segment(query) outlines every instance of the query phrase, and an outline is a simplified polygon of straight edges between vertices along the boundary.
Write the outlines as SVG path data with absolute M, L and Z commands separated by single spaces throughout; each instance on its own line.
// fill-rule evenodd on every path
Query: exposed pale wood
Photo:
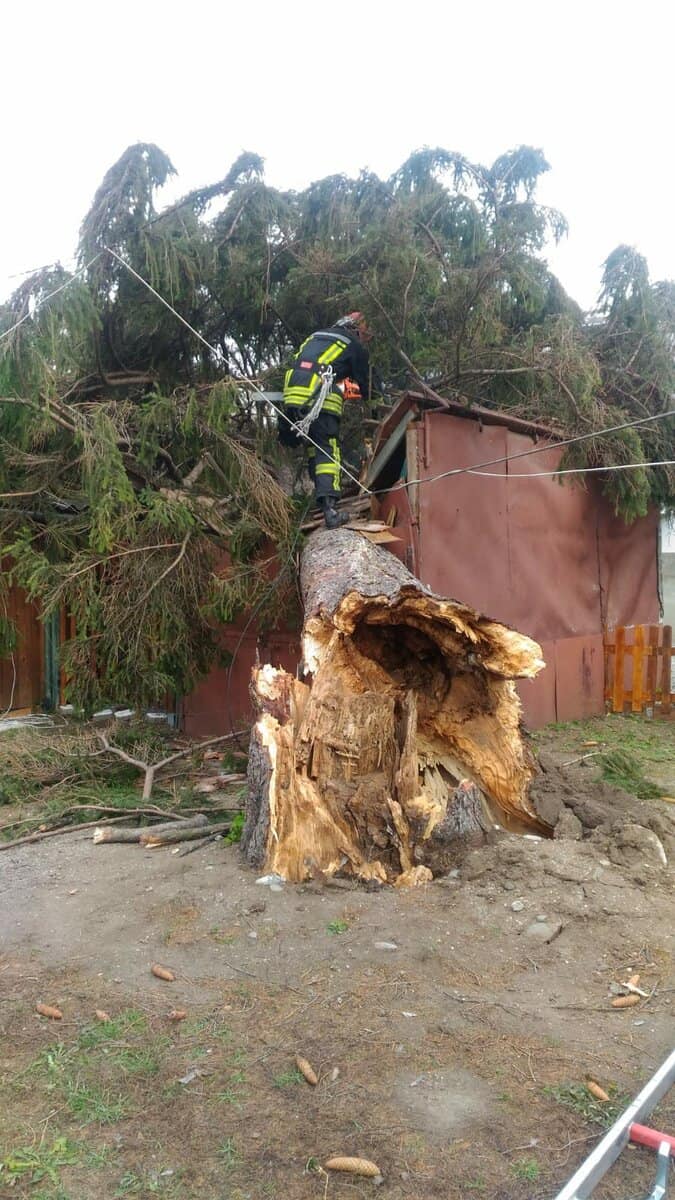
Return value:
M 304 603 L 303 656 L 312 686 L 266 664 L 254 673 L 253 691 L 259 714 L 252 734 L 247 811 L 242 847 L 252 865 L 297 881 L 319 870 L 329 875 L 341 870 L 379 881 L 419 882 L 447 865 L 449 844 L 459 845 L 468 838 L 483 838 L 493 822 L 545 831 L 528 798 L 534 765 L 520 735 L 520 707 L 513 680 L 532 677 L 544 666 L 537 643 L 455 601 L 436 596 L 411 575 L 399 560 L 353 531 L 316 532 L 309 540 L 302 557 L 301 582 Z

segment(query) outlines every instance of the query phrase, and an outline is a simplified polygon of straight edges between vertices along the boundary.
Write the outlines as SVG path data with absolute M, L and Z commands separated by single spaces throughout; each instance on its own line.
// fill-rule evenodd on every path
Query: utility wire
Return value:
M 604 466 L 581 468 L 572 468 L 545 472 L 505 473 L 490 472 L 472 468 L 466 469 L 466 473 L 481 477 L 501 479 L 507 481 L 511 479 L 524 479 L 548 477 L 556 477 L 562 475 L 583 474 L 644 468 L 649 467 L 675 466 L 675 460 L 658 461 L 623 464 L 616 464 L 610 467 Z
M 597 438 L 626 429 L 675 416 L 675 408 L 667 411 L 620 424 L 590 433 L 575 436 L 542 445 L 538 445 L 511 455 L 504 456 L 466 467 L 452 469 L 427 477 L 403 481 L 387 489 L 380 489 L 372 494 L 376 495 L 393 492 L 424 483 L 428 483 L 456 475 L 475 472 L 482 472 L 483 468 L 510 462 L 523 457 Z M 579 470 L 597 470 L 612 471 L 615 467 L 608 466 L 597 468 L 580 468 Z M 546 472 L 541 474 L 567 474 L 574 473 L 573 469 L 562 471 Z M 636 465 L 647 467 L 669 464 L 655 463 L 644 463 Z M 534 477 L 528 474 L 522 477 Z
M 71 285 L 74 280 L 80 275 L 87 271 L 101 256 L 100 252 L 80 268 L 55 290 L 43 297 L 38 301 L 34 310 L 26 312 L 17 322 L 8 329 L 0 333 L 0 341 L 7 337 L 23 324 L 27 320 L 32 317 L 39 308 L 48 301 Z
M 107 247 L 105 249 L 119 262 L 139 281 L 203 344 L 207 347 L 218 361 L 222 361 L 222 354 L 213 346 L 187 321 L 179 314 L 167 300 L 163 297 L 133 268 L 113 250 Z M 229 371 L 238 380 L 253 388 L 274 411 L 280 417 L 297 430 L 295 423 L 281 408 L 277 407 L 259 385 L 252 380 L 235 372 Z M 355 483 L 367 495 L 373 494 L 347 468 L 319 446 L 309 434 L 298 430 L 299 435 L 305 440 L 309 442 Z

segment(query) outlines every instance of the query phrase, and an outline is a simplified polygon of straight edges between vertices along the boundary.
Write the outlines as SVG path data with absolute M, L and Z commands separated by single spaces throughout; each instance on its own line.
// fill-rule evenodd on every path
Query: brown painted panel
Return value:
M 248 731 L 253 715 L 249 692 L 252 671 L 258 650 L 261 661 L 295 672 L 300 656 L 299 638 L 297 634 L 274 633 L 261 640 L 252 632 L 242 639 L 236 630 L 228 628 L 223 631 L 222 644 L 224 649 L 234 657 L 229 669 L 224 667 L 213 668 L 207 677 L 199 683 L 192 693 L 184 699 L 182 707 L 182 726 L 187 735 L 197 737 L 205 737 L 245 729 L 244 742 L 248 741 Z
M 534 680 L 518 680 L 517 689 L 523 707 L 523 719 L 526 727 L 534 729 L 556 721 L 556 642 L 541 642 L 542 650 L 546 666 Z
M 422 484 L 419 489 L 420 532 L 419 537 L 419 575 L 423 582 L 439 593 L 458 599 L 499 620 L 512 624 L 508 587 L 508 548 L 506 534 L 506 486 L 504 478 L 486 480 L 473 475 L 464 474 Z M 426 413 L 424 419 L 424 440 L 420 457 L 422 479 L 457 467 L 472 466 L 480 461 L 505 456 L 507 433 L 504 427 L 488 426 L 438 413 Z M 493 468 L 498 475 L 505 476 L 504 464 Z
M 608 504 L 594 484 L 593 493 L 598 499 L 600 576 L 603 592 L 603 604 L 605 616 L 605 627 L 610 630 L 622 625 L 650 624 L 659 622 L 657 542 L 659 515 L 656 510 L 628 525 L 614 515 Z
M 604 656 L 602 634 L 594 636 L 564 639 L 556 643 L 556 699 L 557 721 L 562 722 L 605 714 L 604 691 Z
M 510 623 L 537 639 L 559 639 L 600 632 L 602 627 L 599 597 L 595 504 L 589 493 L 565 477 L 540 477 L 539 472 L 555 471 L 561 459 L 561 449 L 554 447 L 520 458 L 511 458 L 508 466 L 507 505 L 509 559 Z M 510 432 L 507 437 L 508 452 L 513 456 L 532 446 L 530 440 Z

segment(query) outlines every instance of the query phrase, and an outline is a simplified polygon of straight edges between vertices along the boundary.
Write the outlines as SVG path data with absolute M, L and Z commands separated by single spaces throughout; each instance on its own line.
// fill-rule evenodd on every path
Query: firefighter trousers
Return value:
M 336 415 L 322 410 L 309 429 L 309 436 L 313 442 L 307 442 L 287 425 L 281 440 L 286 444 L 306 444 L 308 449 L 308 471 L 314 485 L 316 501 L 327 497 L 339 498 L 341 493 L 341 452 L 339 439 L 341 419 Z M 300 420 L 305 413 L 294 406 L 286 406 L 285 413 L 294 420 Z

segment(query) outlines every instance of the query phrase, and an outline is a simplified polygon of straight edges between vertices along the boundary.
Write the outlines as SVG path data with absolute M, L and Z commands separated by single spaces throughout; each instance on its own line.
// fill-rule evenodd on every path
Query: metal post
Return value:
M 670 1162 L 671 1148 L 668 1142 L 663 1142 L 659 1148 L 658 1155 L 657 1175 L 654 1187 L 647 1200 L 664 1200 L 667 1194 L 669 1167 Z
M 567 1185 L 558 1194 L 555 1200 L 587 1200 L 594 1188 L 615 1161 L 629 1140 L 631 1125 L 649 1114 L 652 1110 L 675 1083 L 675 1049 L 666 1060 L 579 1168 Z M 666 1193 L 656 1191 L 656 1200 Z M 660 1172 L 663 1159 L 659 1158 Z M 662 1183 L 657 1179 L 657 1189 Z

